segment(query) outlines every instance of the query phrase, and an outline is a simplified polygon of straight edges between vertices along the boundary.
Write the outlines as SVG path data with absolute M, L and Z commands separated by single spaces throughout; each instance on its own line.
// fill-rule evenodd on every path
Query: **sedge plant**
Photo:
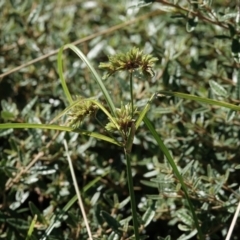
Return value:
M 131 164 L 131 153 L 134 137 L 141 123 L 144 122 L 171 166 L 175 175 L 179 182 L 187 200 L 198 235 L 198 239 L 205 239 L 201 229 L 201 224 L 198 219 L 196 212 L 188 194 L 187 188 L 175 162 L 168 149 L 146 115 L 151 106 L 151 102 L 159 95 L 169 95 L 190 100 L 197 101 L 211 105 L 216 105 L 228 108 L 234 111 L 240 111 L 240 107 L 233 104 L 201 97 L 180 93 L 167 91 L 163 91 L 153 94 L 146 105 L 141 110 L 137 109 L 134 103 L 133 78 L 134 71 L 140 71 L 143 76 L 150 77 L 154 76 L 153 67 L 157 59 L 148 54 L 145 54 L 136 47 L 126 53 L 122 53 L 109 57 L 109 62 L 100 64 L 100 68 L 106 71 L 104 78 L 107 78 L 119 71 L 127 71 L 129 75 L 129 86 L 130 102 L 125 103 L 126 99 L 122 99 L 122 103 L 118 107 L 113 101 L 101 78 L 85 56 L 76 46 L 69 44 L 61 48 L 58 54 L 58 70 L 63 90 L 68 102 L 69 106 L 56 117 L 52 121 L 50 124 L 11 123 L 0 124 L 0 129 L 22 128 L 49 129 L 60 131 L 76 132 L 80 134 L 90 136 L 118 146 L 122 149 L 125 155 L 127 176 L 131 205 L 134 235 L 131 239 L 140 240 L 140 228 L 138 220 L 136 204 L 133 183 Z M 87 65 L 94 77 L 105 99 L 106 105 L 94 97 L 88 98 L 77 97 L 74 101 L 69 91 L 63 73 L 63 66 L 62 59 L 63 51 L 68 48 L 75 52 Z M 81 124 L 85 117 L 95 117 L 97 111 L 102 111 L 106 116 L 109 122 L 104 126 L 106 134 L 94 132 L 89 132 L 81 129 Z M 65 125 L 52 124 L 64 115 L 67 115 Z M 66 210 L 78 199 L 74 197 L 66 208 Z M 54 226 L 47 228 L 47 235 L 49 235 Z M 34 226 L 31 225 L 30 232 Z M 152 214 L 151 218 L 155 217 Z
M 66 125 L 76 128 L 79 127 L 84 117 L 93 115 L 100 109 L 105 113 L 109 121 L 104 128 L 111 134 L 109 135 L 117 134 L 120 138 L 119 144 L 122 148 L 124 152 L 126 161 L 127 179 L 129 190 L 131 205 L 133 223 L 134 233 L 134 239 L 140 239 L 139 232 L 139 228 L 133 184 L 131 165 L 131 151 L 134 138 L 135 132 L 146 112 L 146 108 L 140 115 L 134 104 L 133 83 L 133 72 L 137 70 L 146 76 L 153 76 L 153 72 L 152 68 L 154 63 L 157 59 L 148 54 L 144 54 L 138 48 L 134 48 L 125 54 L 121 53 L 111 57 L 109 57 L 109 63 L 101 63 L 99 67 L 107 71 L 104 78 L 107 78 L 116 72 L 125 70 L 129 72 L 129 77 L 130 95 L 131 99 L 130 103 L 124 104 L 122 100 L 121 106 L 115 106 L 101 79 L 85 58 L 83 54 L 77 49 L 73 45 L 68 46 L 77 53 L 89 66 L 97 81 L 108 104 L 110 111 L 97 100 L 95 99 L 83 99 L 81 98 L 74 102 L 72 100 L 64 81 L 62 73 L 60 74 L 63 87 L 67 93 L 66 94 L 70 104 L 70 108 L 67 114 L 67 118 Z M 61 56 L 59 57 L 59 69 L 62 70 L 61 63 Z M 134 119 L 138 117 L 138 120 Z
M 147 126 L 168 160 L 181 184 L 194 219 L 195 225 L 201 239 L 203 239 L 199 223 L 192 204 L 188 196 L 187 189 L 175 163 L 168 150 L 150 122 L 146 116 L 152 102 L 157 94 L 153 94 L 149 101 L 143 109 L 139 112 L 134 104 L 133 81 L 133 72 L 138 71 L 145 77 L 154 77 L 153 66 L 157 59 L 148 54 L 144 54 L 138 48 L 134 48 L 126 53 L 120 53 L 109 57 L 109 62 L 105 63 L 101 63 L 99 67 L 107 72 L 103 78 L 107 78 L 119 71 L 127 71 L 129 75 L 130 103 L 124 104 L 122 100 L 121 106 L 115 106 L 115 105 L 104 85 L 102 80 L 86 58 L 79 49 L 72 45 L 67 45 L 65 48 L 70 48 L 86 63 L 93 74 L 104 96 L 108 106 L 101 104 L 97 99 L 91 98 L 86 99 L 80 98 L 75 101 L 73 101 L 65 82 L 62 69 L 62 53 L 64 48 L 60 49 L 58 59 L 58 67 L 62 85 L 66 96 L 70 104 L 68 108 L 54 119 L 54 121 L 61 117 L 65 112 L 67 115 L 67 119 L 66 124 L 75 129 L 80 126 L 84 117 L 94 115 L 94 113 L 100 109 L 105 113 L 109 121 L 104 128 L 113 136 L 111 133 L 118 134 L 121 140 L 120 141 L 113 137 L 112 140 L 108 139 L 109 142 L 116 143 L 122 148 L 125 154 L 126 164 L 127 176 L 131 205 L 133 223 L 134 233 L 134 239 L 140 239 L 139 228 L 133 184 L 131 165 L 131 151 L 135 134 L 142 121 L 144 121 Z
M 138 128 L 143 120 L 150 131 L 171 166 L 176 177 L 179 181 L 189 206 L 198 235 L 199 239 L 203 239 L 203 235 L 200 226 L 194 207 L 189 197 L 186 185 L 170 153 L 152 124 L 149 120 L 146 115 L 154 98 L 158 96 L 158 93 L 153 94 L 143 109 L 139 112 L 134 103 L 133 80 L 133 72 L 138 71 L 145 77 L 154 77 L 153 66 L 157 59 L 153 57 L 149 54 L 145 54 L 137 48 L 132 49 L 126 53 L 120 53 L 109 57 L 109 62 L 105 63 L 100 63 L 99 67 L 107 72 L 106 73 L 103 78 L 103 80 L 120 71 L 127 71 L 129 75 L 130 102 L 126 104 L 122 102 L 126 99 L 122 99 L 121 106 L 115 106 L 107 90 L 104 85 L 102 80 L 81 51 L 71 44 L 64 47 L 66 48 L 70 48 L 86 63 L 93 74 L 104 96 L 108 106 L 101 104 L 97 99 L 91 98 L 86 99 L 80 98 L 75 101 L 73 101 L 67 87 L 63 76 L 62 61 L 62 53 L 64 48 L 60 49 L 58 59 L 58 67 L 62 85 L 66 96 L 69 102 L 69 107 L 53 120 L 55 121 L 64 114 L 67 114 L 67 119 L 66 124 L 75 129 L 80 126 L 84 117 L 88 116 L 92 116 L 100 109 L 105 113 L 109 121 L 104 128 L 110 133 L 110 138 L 107 136 L 109 142 L 116 143 L 123 149 L 126 161 L 127 179 L 129 190 L 131 205 L 134 233 L 134 239 L 140 240 L 139 227 L 133 184 L 131 165 L 131 153 L 134 137 Z M 219 105 L 227 107 L 231 107 L 236 110 L 236 106 L 232 106 L 219 102 L 214 102 L 204 99 L 207 103 Z M 121 140 L 112 137 L 114 133 L 119 135 Z M 200 98 L 193 100 L 199 101 Z

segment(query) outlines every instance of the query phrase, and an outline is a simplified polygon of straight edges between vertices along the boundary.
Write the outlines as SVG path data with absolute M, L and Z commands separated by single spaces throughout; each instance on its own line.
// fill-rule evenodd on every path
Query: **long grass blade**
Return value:
M 63 72 L 62 53 L 63 54 L 64 47 L 65 46 L 61 47 L 58 53 L 57 62 L 58 67 L 58 71 L 62 87 L 65 95 L 67 99 L 70 104 L 73 102 L 71 95 L 67 86 L 66 83 Z
M 195 212 L 193 205 L 189 197 L 187 189 L 183 179 L 180 173 L 179 172 L 177 167 L 172 157 L 167 148 L 164 144 L 162 140 L 154 128 L 152 124 L 149 119 L 145 116 L 143 120 L 144 120 L 145 125 L 147 126 L 150 131 L 152 135 L 155 139 L 157 141 L 158 145 L 163 152 L 172 168 L 174 173 L 178 179 L 184 192 L 186 198 L 188 202 L 190 210 L 192 214 L 194 222 L 195 222 L 196 228 L 198 232 L 199 238 L 202 240 L 204 239 L 203 236 L 202 232 L 199 226 L 198 219 Z
M 75 132 L 84 135 L 88 135 L 86 136 L 92 137 L 120 146 L 122 146 L 122 144 L 114 139 L 104 135 L 97 133 L 88 131 L 84 131 L 79 129 L 70 128 L 70 127 L 56 125 L 46 124 L 41 124 L 23 123 L 3 123 L 5 124 L 0 124 L 0 129 L 45 129 L 62 131 L 71 132 Z
M 149 111 L 150 107 L 151 104 L 156 94 L 153 94 L 149 100 L 148 102 L 140 113 L 138 118 L 136 122 L 136 129 L 138 129 L 138 128 L 143 120 L 143 119 L 148 111 Z
M 95 79 L 101 90 L 107 102 L 112 114 L 115 116 L 115 107 L 111 98 L 105 86 L 102 81 L 102 80 L 96 71 L 86 57 L 77 47 L 72 44 L 68 44 L 64 46 L 64 49 L 69 48 L 75 52 L 81 59 L 83 61 L 84 61 L 92 73 L 95 78 Z
M 213 105 L 214 105 L 231 109 L 236 111 L 240 111 L 240 106 L 239 106 L 225 102 L 220 101 L 211 99 L 188 94 L 176 92 L 164 91 L 160 91 L 159 94 L 162 94 L 171 96 L 175 96 L 181 98 L 192 100 L 199 102 L 208 104 Z

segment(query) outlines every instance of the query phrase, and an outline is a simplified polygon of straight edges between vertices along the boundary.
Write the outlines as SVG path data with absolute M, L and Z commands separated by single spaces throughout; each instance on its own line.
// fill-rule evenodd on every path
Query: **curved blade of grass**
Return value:
M 72 108 L 80 102 L 80 100 L 72 102 L 69 106 L 59 113 L 55 118 L 51 120 L 50 124 L 52 124 L 58 120 L 63 116 Z
M 77 47 L 72 44 L 68 44 L 64 46 L 64 49 L 70 48 L 73 51 L 80 57 L 82 61 L 84 61 L 94 76 L 96 81 L 98 84 L 106 100 L 108 105 L 111 110 L 111 112 L 115 117 L 115 107 L 111 98 L 102 81 L 100 77 L 96 71 L 92 66 L 91 64 L 85 56 Z
M 46 229 L 44 234 L 42 238 L 40 238 L 40 240 L 44 240 L 49 236 L 51 232 L 55 227 L 56 222 L 60 220 L 64 215 L 72 206 L 77 200 L 77 195 L 74 195 L 63 208 L 63 211 L 61 213 L 57 214 L 55 214 L 51 217 L 50 222 L 51 223 L 47 229 Z M 105 172 L 104 174 L 96 178 L 90 182 L 83 188 L 83 192 L 85 192 L 93 186 L 105 176 L 110 172 Z
M 116 145 L 121 146 L 121 143 L 120 143 L 114 139 L 104 135 L 98 133 L 86 131 L 78 129 L 71 128 L 69 127 L 56 125 L 46 124 L 41 124 L 23 123 L 3 123 L 5 124 L 0 124 L 0 129 L 34 129 L 32 128 L 39 129 L 48 129 L 61 131 L 74 132 L 91 137 L 93 137 L 104 141 L 109 142 Z
M 119 131 L 120 129 L 120 127 L 109 112 L 108 112 L 104 106 L 97 101 L 95 100 L 89 100 L 91 101 L 95 104 L 108 116 L 109 120 L 113 122 L 113 123 L 116 127 Z
M 137 130 L 139 126 L 143 120 L 143 119 L 148 111 L 149 111 L 150 107 L 150 105 L 156 94 L 153 94 L 149 100 L 148 102 L 140 113 L 135 125 Z
M 67 86 L 66 83 L 63 73 L 62 58 L 63 51 L 65 48 L 64 46 L 60 48 L 58 54 L 57 61 L 58 71 L 62 87 L 65 95 L 67 99 L 70 104 L 73 102 L 71 95 Z
M 174 173 L 178 179 L 181 185 L 182 189 L 183 190 L 189 205 L 190 210 L 192 214 L 194 222 L 195 222 L 196 228 L 198 232 L 199 238 L 202 240 L 204 239 L 203 236 L 202 232 L 199 225 L 197 216 L 196 215 L 193 205 L 188 195 L 188 193 L 187 188 L 181 175 L 179 172 L 177 167 L 172 157 L 167 148 L 164 144 L 162 140 L 154 128 L 149 119 L 145 116 L 143 120 L 144 120 L 144 122 L 150 131 L 152 135 L 155 139 L 157 141 L 158 145 L 163 152 L 172 168 Z
M 197 96 L 193 95 L 187 94 L 176 92 L 164 91 L 160 91 L 159 94 L 162 94 L 171 96 L 175 96 L 181 98 L 192 100 L 203 103 L 206 103 L 211 105 L 215 105 L 228 108 L 236 111 L 240 111 L 240 106 L 239 106 L 232 104 L 220 101 L 207 98 Z

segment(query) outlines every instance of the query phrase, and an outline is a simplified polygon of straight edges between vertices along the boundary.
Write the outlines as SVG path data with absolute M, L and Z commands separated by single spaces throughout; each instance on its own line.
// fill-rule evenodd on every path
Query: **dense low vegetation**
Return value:
M 239 215 L 240 123 L 239 119 L 240 103 L 240 22 L 240 13 L 237 1 L 225 1 L 157 0 L 153 2 L 136 0 L 116 1 L 98 0 L 88 1 L 0 0 L 0 98 L 1 102 L 0 133 L 0 238 L 13 240 L 26 239 L 163 239 L 168 240 L 201 239 L 240 239 Z M 80 190 L 81 200 L 75 195 Z M 73 172 L 76 176 L 75 184 Z

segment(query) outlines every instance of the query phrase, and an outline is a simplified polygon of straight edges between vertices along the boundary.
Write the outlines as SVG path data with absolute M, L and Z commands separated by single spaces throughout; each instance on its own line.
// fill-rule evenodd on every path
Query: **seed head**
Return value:
M 121 108 L 117 108 L 116 111 L 116 116 L 114 119 L 116 122 L 120 127 L 120 128 L 124 133 L 128 133 L 129 127 L 130 129 L 133 120 L 132 117 L 132 111 L 131 104 L 129 103 L 125 105 L 121 104 Z M 117 130 L 117 128 L 115 124 L 111 122 L 109 122 L 106 126 L 105 128 L 109 131 L 113 132 Z M 137 113 L 137 109 L 135 107 L 134 112 L 135 115 Z
M 126 53 L 119 53 L 113 56 L 109 56 L 109 62 L 105 63 L 100 63 L 99 68 L 101 68 L 107 70 L 107 72 L 104 76 L 104 80 L 116 72 L 119 71 L 126 70 L 130 72 L 136 71 L 137 70 L 144 75 L 148 76 L 149 74 L 152 78 L 154 75 L 154 73 L 152 69 L 154 64 L 158 59 L 149 54 L 142 54 L 144 53 L 137 48 L 135 47 L 128 52 Z
M 78 128 L 86 116 L 91 116 L 95 114 L 98 109 L 98 106 L 91 101 L 87 99 L 82 99 L 84 98 L 79 97 L 77 101 L 79 102 L 71 108 L 67 114 L 67 125 L 71 127 Z

